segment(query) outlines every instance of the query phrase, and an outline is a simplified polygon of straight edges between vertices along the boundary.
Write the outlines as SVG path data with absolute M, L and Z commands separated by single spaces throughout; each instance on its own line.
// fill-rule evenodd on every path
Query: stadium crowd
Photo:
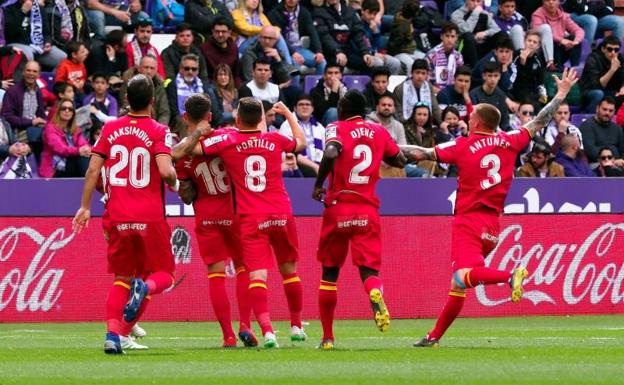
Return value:
M 383 124 L 397 143 L 430 147 L 468 134 L 467 117 L 477 103 L 492 103 L 502 112 L 500 130 L 512 130 L 529 121 L 556 92 L 552 76 L 571 66 L 576 68 L 581 78 L 549 125 L 539 133 L 516 161 L 518 177 L 624 176 L 624 72 L 622 50 L 624 18 L 614 15 L 613 0 L 599 2 L 570 0 L 462 0 L 438 1 L 400 0 L 260 0 L 188 0 L 183 4 L 170 0 L 5 0 L 0 9 L 0 66 L 2 106 L 0 124 L 0 178 L 35 177 L 84 177 L 91 151 L 104 123 L 128 112 L 125 95 L 128 79 L 139 72 L 152 78 L 155 88 L 152 117 L 172 130 L 179 140 L 188 134 L 183 117 L 185 101 L 194 93 L 205 93 L 212 101 L 212 127 L 233 126 L 239 99 L 248 95 L 263 101 L 268 128 L 292 136 L 291 125 L 271 109 L 280 100 L 293 110 L 307 138 L 307 147 L 297 154 L 283 154 L 282 172 L 289 177 L 316 177 L 323 150 L 324 127 L 337 119 L 337 101 L 351 88 L 360 88 L 366 96 L 367 119 Z M 381 165 L 382 177 L 441 177 L 458 175 L 455 168 L 425 160 L 399 168 Z M 171 44 L 160 52 L 153 43 L 155 33 L 176 32 Z

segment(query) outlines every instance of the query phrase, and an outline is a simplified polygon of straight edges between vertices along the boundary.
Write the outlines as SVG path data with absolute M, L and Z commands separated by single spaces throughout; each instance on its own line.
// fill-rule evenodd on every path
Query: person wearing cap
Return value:
M 134 25 L 134 39 L 127 43 L 126 50 L 129 66 L 138 66 L 143 56 L 148 54 L 153 56 L 157 59 L 159 76 L 163 79 L 167 79 L 165 72 L 164 65 L 157 49 L 150 43 L 153 32 L 152 19 L 149 17 L 140 17 Z
M 519 177 L 537 177 L 541 178 L 550 177 L 565 177 L 564 168 L 551 157 L 551 147 L 546 141 L 539 137 L 535 137 L 532 151 L 528 154 L 528 158 L 524 165 L 518 168 L 516 175 Z

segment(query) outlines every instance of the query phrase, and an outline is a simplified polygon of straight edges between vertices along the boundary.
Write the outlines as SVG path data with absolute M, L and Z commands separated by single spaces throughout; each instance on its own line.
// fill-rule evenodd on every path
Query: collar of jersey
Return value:
M 256 133 L 260 133 L 261 131 L 260 129 L 250 130 L 243 130 L 239 129 L 239 133 L 247 134 Z
M 472 131 L 473 134 L 475 134 L 489 136 L 497 136 L 495 135 L 497 134 L 492 132 L 492 133 L 480 131 Z
M 128 113 L 127 116 L 137 118 L 150 118 L 152 117 L 148 115 L 136 114 Z
M 345 120 L 348 121 L 358 119 L 362 119 L 362 117 L 358 115 L 351 117 Z

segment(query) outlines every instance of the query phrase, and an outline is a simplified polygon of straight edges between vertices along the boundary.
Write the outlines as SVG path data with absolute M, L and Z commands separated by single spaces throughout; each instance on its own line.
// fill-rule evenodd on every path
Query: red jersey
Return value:
M 197 192 L 197 196 L 193 204 L 196 219 L 204 218 L 208 216 L 213 216 L 232 215 L 233 211 L 231 194 L 230 183 L 225 167 L 221 158 L 217 156 L 202 156 L 188 157 L 188 156 L 176 161 L 176 167 L 177 175 L 179 180 L 188 180 L 192 181 Z M 208 137 L 211 138 L 228 132 L 228 130 L 216 130 Z
M 376 185 L 379 179 L 381 162 L 385 158 L 396 156 L 400 150 L 388 132 L 383 126 L 376 123 L 364 121 L 360 116 L 344 121 L 339 121 L 326 126 L 326 145 L 332 142 L 340 143 L 341 151 L 334 164 L 334 168 L 329 178 L 329 183 L 327 191 L 326 202 L 330 203 L 335 200 L 357 202 L 363 201 L 378 207 L 380 203 L 375 191 Z
M 277 132 L 262 133 L 258 131 L 247 132 L 231 131 L 205 139 L 200 142 L 206 156 L 213 156 L 218 155 L 222 158 L 231 181 L 233 189 L 234 211 L 238 214 L 290 214 L 292 210 L 290 200 L 283 183 L 281 166 L 282 160 L 282 152 L 294 152 L 296 145 L 296 140 L 282 135 Z
M 106 206 L 107 214 L 112 222 L 150 222 L 165 219 L 163 181 L 155 161 L 155 156 L 159 154 L 171 155 L 172 137 L 167 127 L 146 116 L 128 115 L 104 124 L 100 138 L 91 151 L 105 159 L 104 165 L 105 173 L 104 188 L 108 196 Z
M 495 210 L 500 214 L 503 210 L 506 197 L 509 191 L 513 176 L 516 158 L 519 152 L 527 146 L 531 139 L 529 132 L 524 128 L 517 130 L 492 134 L 482 133 L 472 133 L 467 137 L 460 137 L 454 141 L 443 143 L 435 147 L 435 154 L 439 162 L 456 164 L 458 168 L 458 186 L 455 207 L 455 213 L 459 214 L 467 212 L 480 204 Z

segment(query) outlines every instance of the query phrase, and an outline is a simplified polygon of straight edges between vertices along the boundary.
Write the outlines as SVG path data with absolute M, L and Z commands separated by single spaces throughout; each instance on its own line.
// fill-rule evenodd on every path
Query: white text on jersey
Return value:
M 469 148 L 472 154 L 474 154 L 478 151 L 488 146 L 497 146 L 507 148 L 511 145 L 505 139 L 498 136 L 493 137 L 489 137 L 480 139 L 474 142 Z
M 151 147 L 153 143 L 145 131 L 137 127 L 131 126 L 122 127 L 117 129 L 106 138 L 112 146 L 113 142 L 121 136 L 128 135 L 133 135 L 145 143 L 146 147 Z
M 364 127 L 358 127 L 352 130 L 351 129 L 350 135 L 351 135 L 353 139 L 355 139 L 363 137 L 367 137 L 371 139 L 373 139 L 375 132 L 374 130 Z
M 262 148 L 266 149 L 270 151 L 275 151 L 275 144 L 268 141 L 264 139 L 257 138 L 253 138 L 246 141 L 242 142 L 236 146 L 237 151 L 240 152 L 252 148 Z

